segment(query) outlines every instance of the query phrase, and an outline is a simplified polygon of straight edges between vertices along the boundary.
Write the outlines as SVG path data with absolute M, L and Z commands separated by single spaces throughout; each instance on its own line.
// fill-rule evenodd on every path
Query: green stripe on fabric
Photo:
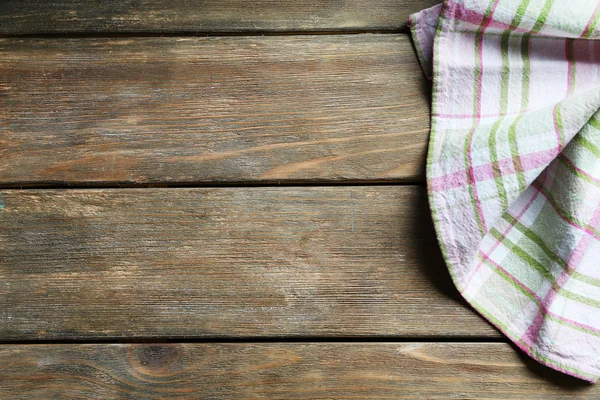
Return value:
M 523 17 L 527 8 L 528 8 L 530 1 L 531 0 L 526 0 L 522 1 L 517 10 L 515 16 L 512 21 L 510 29 L 513 30 L 517 28 L 520 24 Z
M 597 130 L 600 130 L 600 120 L 599 120 L 594 116 L 592 116 L 588 122 L 589 122 L 589 124 Z
M 519 246 L 510 240 L 495 228 L 490 229 L 490 233 L 493 237 L 499 241 L 507 248 L 524 261 L 540 274 L 546 279 L 551 282 L 554 282 L 555 278 L 554 277 L 549 270 Z
M 592 152 L 595 156 L 600 157 L 600 148 L 599 148 L 593 143 L 584 138 L 580 134 L 575 136 L 575 141 L 583 147 Z
M 588 284 L 593 286 L 600 287 L 600 279 L 594 278 L 581 273 L 575 270 L 571 277 L 580 281 Z
M 547 0 L 543 6 L 538 18 L 532 29 L 532 32 L 535 33 L 539 32 L 545 24 L 550 11 L 554 3 L 554 0 Z
M 565 142 L 564 131 L 561 109 L 562 102 L 560 102 L 556 104 L 555 109 L 556 122 L 558 130 L 559 136 L 559 143 L 561 147 L 563 146 Z
M 563 288 L 560 293 L 563 297 L 570 299 L 589 306 L 591 307 L 600 309 L 600 301 L 596 300 L 574 293 Z
M 569 94 L 573 94 L 575 90 L 576 80 L 576 72 L 577 66 L 574 51 L 574 43 L 575 43 L 573 39 L 567 39 L 567 59 L 571 66 L 570 76 L 571 84 L 569 90 Z

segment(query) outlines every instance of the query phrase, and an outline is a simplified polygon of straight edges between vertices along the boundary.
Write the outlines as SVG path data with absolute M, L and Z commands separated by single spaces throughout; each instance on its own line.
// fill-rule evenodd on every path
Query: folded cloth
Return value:
M 409 21 L 416 49 L 424 71 L 433 77 L 432 127 L 427 166 L 427 181 L 430 206 L 441 248 L 455 284 L 467 301 L 525 352 L 538 361 L 564 373 L 595 382 L 600 374 L 600 39 L 600 2 L 594 0 L 446 0 L 442 5 L 414 14 Z

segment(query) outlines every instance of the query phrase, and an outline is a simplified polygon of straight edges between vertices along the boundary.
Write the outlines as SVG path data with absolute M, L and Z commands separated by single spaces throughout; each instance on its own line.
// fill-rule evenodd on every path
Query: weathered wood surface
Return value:
M 0 185 L 45 184 L 185 183 L 220 182 L 417 181 L 422 180 L 429 126 L 428 92 L 406 35 L 347 35 L 339 36 L 179 38 L 0 39 Z
M 0 397 L 9 399 L 163 399 L 167 398 L 188 399 L 453 399 L 597 399 L 600 395 L 599 387 L 560 375 L 525 358 L 508 345 L 501 343 L 358 343 L 216 344 L 18 345 L 0 347 Z
M 438 3 L 437 0 L 259 0 L 250 1 L 230 0 L 77 0 L 1 0 L 0 5 L 0 34 L 80 33 L 99 32 L 170 32 L 195 34 L 209 32 L 347 31 L 366 30 L 393 30 L 405 28 L 409 14 Z
M 360 187 L 173 189 L 30 190 L 1 190 L 0 229 L 0 340 L 144 337 L 357 336 L 434 337 L 438 336 L 499 337 L 498 333 L 465 305 L 453 287 L 439 252 L 428 216 L 426 198 L 420 187 Z

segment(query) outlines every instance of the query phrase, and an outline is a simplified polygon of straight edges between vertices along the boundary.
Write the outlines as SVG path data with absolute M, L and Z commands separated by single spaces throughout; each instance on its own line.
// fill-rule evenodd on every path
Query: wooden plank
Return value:
M 85 0 L 74 1 L 60 0 L 1 0 L 0 5 L 0 34 L 11 35 L 17 34 L 127 32 L 170 32 L 195 34 L 209 32 L 226 32 L 329 31 L 382 30 L 404 29 L 409 14 L 439 3 L 439 0 L 346 0 L 342 1 L 270 0 L 241 1 L 237 0 L 147 0 L 142 2 L 138 0 L 107 0 L 103 1 Z
M 379 336 L 432 337 L 436 336 L 499 337 L 498 333 L 460 301 L 441 258 L 432 229 L 422 187 L 336 187 L 173 189 L 32 190 L 0 191 L 3 206 L 0 216 L 0 340 L 153 337 L 342 336 Z
M 0 185 L 73 184 L 243 182 L 422 181 L 429 122 L 427 86 L 418 67 L 407 35 L 364 35 L 272 37 L 62 39 L 0 39 Z
M 599 387 L 561 375 L 528 359 L 507 344 L 499 343 L 359 343 L 218 344 L 114 344 L 48 345 L 7 345 L 0 347 L 0 396 L 9 399 L 57 399 L 74 398 L 97 399 L 162 399 L 166 398 L 189 399 L 424 399 L 597 399 L 600 395 Z

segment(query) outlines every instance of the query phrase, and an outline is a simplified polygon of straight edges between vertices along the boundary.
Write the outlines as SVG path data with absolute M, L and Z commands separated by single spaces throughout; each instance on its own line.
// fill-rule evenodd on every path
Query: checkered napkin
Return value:
M 432 128 L 427 167 L 429 201 L 441 248 L 456 286 L 469 303 L 531 357 L 557 370 L 593 382 L 600 376 L 600 39 L 600 0 L 446 0 L 443 4 L 411 16 L 410 24 L 418 57 L 426 74 L 433 78 Z

